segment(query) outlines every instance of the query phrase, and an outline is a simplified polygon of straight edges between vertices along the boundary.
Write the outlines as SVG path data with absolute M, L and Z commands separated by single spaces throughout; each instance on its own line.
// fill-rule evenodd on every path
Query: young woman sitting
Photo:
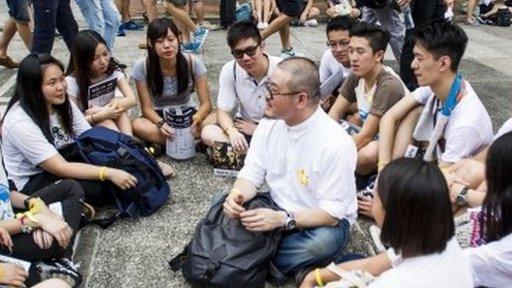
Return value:
M 471 263 L 475 286 L 496 287 L 508 287 L 512 282 L 512 179 L 509 172 L 512 171 L 512 155 L 510 152 L 512 148 L 512 132 L 509 132 L 496 139 L 489 149 L 486 164 L 487 193 L 482 206 L 482 213 L 483 217 L 480 231 L 486 243 L 481 246 L 465 250 L 464 253 Z
M 86 116 L 87 121 L 92 125 L 98 124 L 121 132 L 132 136 L 132 132 L 131 121 L 126 111 L 137 104 L 134 94 L 124 74 L 120 69 L 116 61 L 111 56 L 104 39 L 96 32 L 92 30 L 83 30 L 78 33 L 73 42 L 71 53 L 71 57 L 72 61 L 68 71 L 70 75 L 66 77 L 67 87 L 67 93 L 73 101 Z M 115 93 L 116 87 L 124 97 L 120 98 L 115 97 Z
M 214 123 L 214 119 L 205 119 L 211 111 L 211 102 L 209 88 L 207 80 L 207 71 L 201 60 L 194 56 L 182 53 L 180 49 L 179 31 L 171 19 L 160 18 L 152 21 L 148 28 L 147 34 L 148 56 L 140 59 L 134 64 L 131 77 L 135 80 L 137 92 L 140 100 L 142 116 L 132 121 L 133 131 L 136 136 L 149 142 L 161 145 L 165 145 L 167 139 L 175 139 L 175 130 L 165 122 L 163 113 L 164 109 L 172 109 L 196 106 L 190 95 L 195 89 L 199 100 L 199 105 L 193 117 L 192 130 L 197 139 L 200 135 L 201 130 L 205 125 Z
M 341 269 L 348 270 L 358 269 L 368 272 L 377 277 L 368 287 L 434 287 L 438 288 L 473 287 L 473 283 L 469 264 L 464 258 L 462 250 L 454 237 L 454 224 L 447 184 L 441 171 L 436 165 L 416 159 L 401 158 L 393 161 L 384 168 L 379 175 L 373 208 L 377 225 L 382 228 L 381 237 L 382 242 L 390 248 L 385 252 L 369 258 L 347 262 L 339 265 Z M 301 288 L 310 288 L 323 283 L 339 280 L 339 276 L 325 268 L 312 271 L 304 279 Z
M 76 137 L 91 127 L 78 108 L 68 97 L 66 93 L 66 84 L 63 64 L 49 55 L 40 55 L 30 54 L 21 62 L 18 72 L 14 95 L 9 103 L 2 125 L 2 146 L 5 165 L 9 180 L 13 182 L 17 190 L 29 195 L 62 178 L 78 179 L 85 193 L 85 201 L 95 206 L 102 206 L 113 203 L 112 190 L 101 181 L 109 181 L 123 190 L 136 186 L 137 179 L 132 175 L 122 170 L 106 167 L 101 167 L 83 163 L 68 161 L 61 154 L 69 144 L 73 143 Z

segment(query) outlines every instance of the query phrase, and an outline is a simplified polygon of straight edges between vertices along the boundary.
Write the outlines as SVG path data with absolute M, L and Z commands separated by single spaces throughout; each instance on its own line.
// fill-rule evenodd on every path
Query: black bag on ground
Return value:
M 496 25 L 498 26 L 502 26 L 506 27 L 511 26 L 511 15 L 512 17 L 510 10 L 507 8 L 500 8 L 499 10 L 498 8 L 497 14 Z
M 111 185 L 114 192 L 114 197 L 120 213 L 117 217 L 131 217 L 136 218 L 142 216 L 147 216 L 153 213 L 166 202 L 170 193 L 170 188 L 154 158 L 139 144 L 132 137 L 101 126 L 97 126 L 81 134 L 75 142 L 79 153 L 85 162 L 97 165 L 120 169 L 125 171 L 131 174 L 137 178 L 137 186 L 123 191 L 113 184 L 107 183 Z
M 235 288 L 255 288 L 264 287 L 266 281 L 281 285 L 286 281 L 286 277 L 276 269 L 272 262 L 278 247 L 282 231 L 278 229 L 266 232 L 253 232 L 247 231 L 238 219 L 229 219 L 223 212 L 223 201 L 220 202 L 211 207 L 205 218 L 200 221 L 196 228 L 194 237 L 181 254 L 172 259 L 169 263 L 171 270 L 176 271 L 181 268 L 184 279 L 194 287 Z M 264 208 L 279 209 L 273 202 L 268 193 L 261 193 L 243 206 L 247 209 Z

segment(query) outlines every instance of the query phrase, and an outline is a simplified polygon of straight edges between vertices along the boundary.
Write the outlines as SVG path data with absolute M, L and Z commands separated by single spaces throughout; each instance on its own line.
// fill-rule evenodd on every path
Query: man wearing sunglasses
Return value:
M 354 174 L 357 156 L 355 146 L 348 134 L 319 107 L 320 98 L 319 91 L 320 82 L 317 68 L 313 61 L 302 57 L 284 59 L 269 77 L 269 87 L 265 112 L 266 118 L 262 119 L 255 132 L 246 159 L 245 164 L 224 203 L 224 211 L 229 217 L 238 218 L 248 231 L 269 231 L 275 229 L 285 229 L 274 260 L 277 267 L 281 272 L 290 275 L 335 259 L 342 251 L 347 240 L 350 226 L 355 221 L 357 207 Z M 270 190 L 270 196 L 281 209 L 275 210 L 265 208 L 245 210 L 242 205 L 256 195 L 257 190 L 263 183 L 267 183 Z
M 355 24 L 355 20 L 348 16 L 339 16 L 331 19 L 328 23 L 326 28 L 327 42 L 329 49 L 325 51 L 321 60 L 319 71 L 321 85 L 320 90 L 322 101 L 323 102 L 322 106 L 327 112 L 338 95 L 338 89 L 351 72 L 350 63 L 348 53 L 348 45 L 350 40 L 349 33 L 350 28 Z
M 335 120 L 339 121 L 345 116 L 348 121 L 356 126 L 352 136 L 358 150 L 358 163 L 356 171 L 358 175 L 368 175 L 376 171 L 378 154 L 378 140 L 375 139 L 379 132 L 379 125 L 381 117 L 396 103 L 409 92 L 397 74 L 389 67 L 383 65 L 384 54 L 390 38 L 389 33 L 379 26 L 362 22 L 354 25 L 350 31 L 350 39 L 348 50 L 352 71 L 339 90 L 339 95 L 328 114 Z M 347 116 L 350 105 L 357 104 L 357 113 Z M 345 121 L 343 125 L 348 126 Z
M 265 98 L 267 92 L 265 84 L 268 80 L 268 76 L 282 59 L 278 57 L 268 56 L 263 52 L 264 44 L 256 25 L 248 21 L 235 23 L 228 32 L 227 41 L 231 49 L 231 53 L 235 59 L 225 64 L 221 71 L 219 79 L 219 90 L 217 108 L 217 124 L 204 127 L 202 131 L 202 138 L 204 143 L 209 146 L 213 146 L 221 142 L 230 143 L 237 152 L 245 152 L 249 146 L 250 139 L 258 123 L 263 116 L 266 103 Z M 231 112 L 238 106 L 240 106 L 233 119 Z

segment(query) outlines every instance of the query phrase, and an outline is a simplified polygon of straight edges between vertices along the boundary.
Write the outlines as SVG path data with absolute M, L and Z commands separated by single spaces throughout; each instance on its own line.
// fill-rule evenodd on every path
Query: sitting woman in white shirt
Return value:
M 379 175 L 373 208 L 373 212 L 378 226 L 382 229 L 381 240 L 388 247 L 388 251 L 372 257 L 343 263 L 338 266 L 346 271 L 356 269 L 366 271 L 377 277 L 368 287 L 434 287 L 438 288 L 461 287 L 473 287 L 473 283 L 469 264 L 464 258 L 460 247 L 454 238 L 454 224 L 447 184 L 441 171 L 436 165 L 416 159 L 401 158 L 393 161 L 386 166 Z M 325 283 L 338 280 L 339 277 L 328 269 L 315 269 L 307 275 L 300 288 L 310 288 Z
M 497 287 L 509 287 L 512 282 L 512 179 L 509 172 L 512 171 L 512 155 L 510 152 L 512 148 L 512 132 L 508 132 L 494 141 L 489 149 L 486 164 L 487 193 L 482 206 L 482 213 L 483 219 L 480 231 L 484 233 L 481 235 L 487 244 L 477 247 L 468 249 L 464 251 L 465 256 L 470 260 L 473 273 L 473 278 L 476 286 Z
M 67 178 L 78 180 L 85 192 L 85 201 L 95 206 L 102 206 L 113 203 L 113 197 L 110 185 L 106 185 L 99 180 L 108 180 L 123 190 L 135 187 L 137 179 L 132 175 L 122 170 L 69 161 L 63 157 L 63 151 L 83 132 L 91 128 L 76 105 L 67 97 L 64 69 L 63 65 L 50 55 L 39 55 L 31 54 L 23 59 L 19 67 L 14 95 L 9 103 L 2 125 L 2 146 L 5 166 L 9 179 L 13 182 L 17 190 L 29 195 L 50 184 L 60 179 Z

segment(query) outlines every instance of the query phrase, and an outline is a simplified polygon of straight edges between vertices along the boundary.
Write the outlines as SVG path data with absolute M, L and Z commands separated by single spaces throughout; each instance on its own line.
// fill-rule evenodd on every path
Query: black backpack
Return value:
M 120 169 L 130 173 L 137 178 L 137 185 L 127 190 L 123 191 L 118 188 L 113 184 L 106 182 L 112 186 L 117 206 L 120 212 L 120 217 L 131 217 L 135 218 L 152 214 L 167 201 L 170 193 L 170 188 L 163 175 L 155 159 L 139 144 L 131 137 L 125 134 L 100 126 L 96 126 L 81 134 L 75 142 L 79 154 L 84 161 L 91 164 L 111 167 Z
M 497 14 L 496 25 L 506 27 L 511 26 L 511 13 L 509 9 L 510 8 L 500 8 L 499 10 L 498 8 Z
M 286 277 L 276 269 L 272 262 L 278 247 L 282 232 L 278 229 L 266 232 L 253 232 L 247 231 L 238 219 L 229 219 L 223 212 L 223 200 L 211 207 L 205 218 L 198 223 L 194 237 L 181 254 L 172 259 L 169 263 L 171 270 L 176 271 L 181 268 L 184 279 L 194 287 L 233 288 L 255 288 L 264 287 L 266 280 L 281 286 L 286 281 Z M 256 197 L 243 206 L 247 209 L 264 208 L 279 209 L 273 202 L 268 193 L 259 193 Z

